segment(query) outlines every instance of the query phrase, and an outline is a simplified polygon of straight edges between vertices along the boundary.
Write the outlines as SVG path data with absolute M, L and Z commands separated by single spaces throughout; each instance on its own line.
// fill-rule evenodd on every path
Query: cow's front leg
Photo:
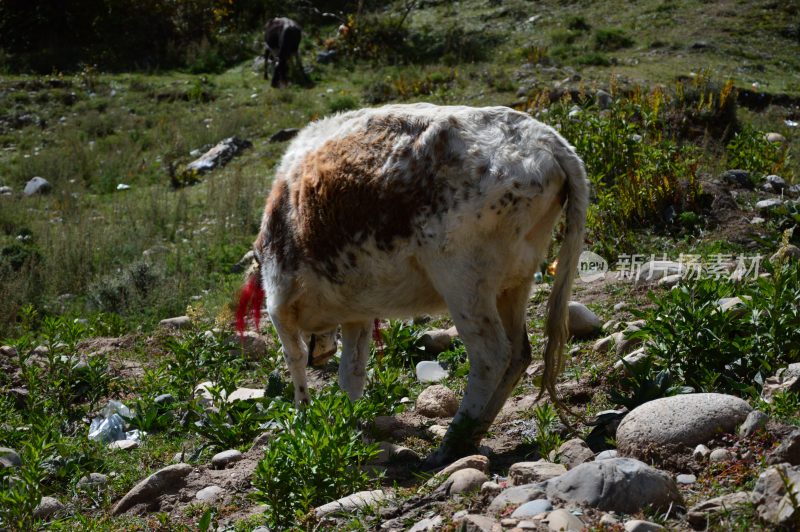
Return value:
M 363 394 L 366 382 L 366 370 L 369 354 L 369 344 L 371 336 L 371 322 L 364 322 L 360 323 L 342 324 L 342 354 L 338 373 L 340 386 L 348 395 L 352 401 L 359 399 Z
M 300 405 L 309 403 L 309 397 L 306 374 L 306 367 L 308 356 L 307 350 L 302 341 L 300 329 L 295 326 L 294 322 L 277 309 L 270 309 L 270 318 L 282 343 L 284 357 L 294 384 L 294 396 L 295 404 Z

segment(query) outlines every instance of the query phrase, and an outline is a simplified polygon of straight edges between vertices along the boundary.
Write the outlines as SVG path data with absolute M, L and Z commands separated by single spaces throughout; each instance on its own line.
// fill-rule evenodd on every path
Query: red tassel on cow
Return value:
M 245 284 L 241 292 L 237 309 L 236 318 L 236 327 L 240 336 L 243 336 L 246 329 L 246 317 L 251 312 L 257 332 L 260 327 L 261 310 L 265 299 L 265 294 L 258 275 L 252 275 Z

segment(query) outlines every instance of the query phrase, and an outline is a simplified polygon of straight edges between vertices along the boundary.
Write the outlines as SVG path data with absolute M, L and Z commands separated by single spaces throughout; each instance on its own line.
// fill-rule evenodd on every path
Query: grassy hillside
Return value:
M 392 102 L 514 106 L 559 129 L 585 159 L 594 191 L 586 245 L 613 263 L 622 254 L 769 256 L 783 243 L 798 243 L 798 205 L 788 203 L 751 225 L 766 176 L 777 173 L 791 186 L 800 180 L 800 7 L 791 2 L 642 0 L 632 1 L 423 0 L 407 11 L 400 2 L 350 19 L 352 30 L 348 38 L 336 38 L 336 24 L 307 20 L 302 54 L 314 86 L 274 90 L 249 59 L 219 74 L 191 74 L 180 71 L 108 74 L 89 67 L 74 73 L 38 76 L 15 73 L 0 77 L 0 183 L 14 192 L 0 196 L 0 344 L 15 346 L 0 358 L 0 444 L 22 451 L 31 476 L 15 488 L 2 472 L 0 501 L 20 511 L 4 514 L 9 527 L 44 526 L 29 515 L 41 495 L 55 495 L 71 505 L 68 515 L 47 525 L 54 529 L 139 530 L 197 529 L 204 520 L 225 520 L 244 530 L 260 520 L 250 499 L 211 511 L 193 506 L 137 517 L 110 517 L 110 506 L 147 473 L 157 470 L 183 449 L 195 465 L 232 446 L 246 451 L 265 421 L 302 424 L 286 404 L 266 402 L 249 412 L 227 411 L 211 421 L 193 398 L 194 385 L 209 379 L 225 387 L 277 385 L 274 397 L 289 397 L 275 334 L 268 328 L 266 355 L 255 361 L 230 344 L 231 306 L 242 278 L 233 268 L 254 240 L 273 172 L 287 143 L 269 141 L 270 135 L 339 111 Z M 664 390 L 684 385 L 757 398 L 761 384 L 735 388 L 730 381 L 752 383 L 795 359 L 798 324 L 768 309 L 790 309 L 797 300 L 797 267 L 772 270 L 774 284 L 749 286 L 755 317 L 746 345 L 756 355 L 740 373 L 728 373 L 731 352 L 746 344 L 732 340 L 707 367 L 681 366 L 690 353 L 715 347 L 714 330 L 695 343 L 663 342 L 663 353 L 681 352 L 668 364 L 682 369 Z M 341 420 L 331 421 L 318 411 L 319 423 L 338 423 L 346 440 L 362 419 L 401 411 L 400 397 L 415 397 L 423 389 L 412 377 L 423 326 L 398 322 L 387 325 L 387 348 L 393 353 L 373 372 L 367 401 Z M 610 389 L 627 397 L 653 382 L 662 366 L 635 382 L 610 382 L 603 377 L 617 358 L 592 352 L 590 342 L 575 342 L 576 355 L 562 381 L 583 383 L 587 414 L 624 403 Z M 152 434 L 131 454 L 110 453 L 86 439 L 88 419 L 111 398 L 136 406 L 140 426 Z M 685 314 L 715 320 L 661 287 L 654 301 L 623 283 L 581 288 L 578 292 L 603 319 L 620 318 L 612 305 L 623 300 L 673 316 Z M 187 186 L 179 179 L 188 162 L 231 135 L 251 141 L 253 147 Z M 755 190 L 741 190 L 721 205 L 719 174 L 734 167 L 749 171 Z M 535 353 L 540 352 L 545 289 L 532 294 L 530 318 Z M 462 345 L 441 359 L 455 370 L 449 386 L 461 390 L 468 367 Z M 88 493 L 75 487 L 83 474 L 115 472 L 106 491 Z M 553 443 L 517 436 L 514 457 L 533 452 L 546 456 Z M 381 483 L 349 476 L 335 464 L 327 474 L 348 479 L 327 495 Z M 166 332 L 156 325 L 161 319 L 185 314 L 193 319 L 190 331 Z M 51 193 L 26 197 L 21 191 L 34 175 L 51 182 Z M 795 396 L 771 407 L 778 418 L 796 425 Z M 734 287 L 713 285 L 695 289 L 709 299 L 732 295 Z M 153 398 L 167 391 L 177 400 L 164 419 Z M 263 503 L 276 487 L 263 475 L 254 481 Z M 416 437 L 404 442 L 422 455 L 430 451 L 435 442 Z M 752 513 L 734 517 L 741 530 L 760 525 Z M 727 490 L 708 476 L 701 491 L 708 496 Z M 315 56 L 326 47 L 338 51 L 333 63 L 318 63 Z M 369 528 L 375 516 L 355 516 L 348 526 Z M 667 338 L 650 313 L 648 335 Z M 326 388 L 321 394 L 337 410 L 342 399 Z M 730 481 L 752 484 L 757 467 Z M 291 522 L 299 503 L 271 522 Z M 533 393 L 535 379 L 526 379 L 517 395 Z M 407 474 L 397 482 L 414 488 L 418 480 Z M 318 375 L 319 386 L 332 381 L 329 370 Z M 780 133 L 784 141 L 766 141 L 766 133 Z M 78 359 L 94 360 L 86 368 L 74 369 Z M 258 41 L 254 33 L 239 36 L 245 43 Z M 442 316 L 424 327 L 449 324 Z M 20 402 L 10 391 L 28 390 Z M 601 104 L 600 89 L 612 100 Z

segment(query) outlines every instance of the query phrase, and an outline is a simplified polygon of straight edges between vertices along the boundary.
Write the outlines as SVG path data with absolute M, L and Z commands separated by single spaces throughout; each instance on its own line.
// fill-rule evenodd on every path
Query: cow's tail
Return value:
M 543 357 L 544 363 L 544 371 L 539 398 L 546 390 L 555 404 L 559 407 L 563 406 L 556 393 L 556 379 L 563 369 L 563 350 L 568 338 L 568 304 L 583 244 L 585 223 L 588 203 L 588 188 L 584 166 L 572 147 L 565 141 L 559 138 L 553 154 L 566 176 L 566 190 L 565 233 L 558 256 L 557 270 L 549 299 L 546 332 L 547 339 Z

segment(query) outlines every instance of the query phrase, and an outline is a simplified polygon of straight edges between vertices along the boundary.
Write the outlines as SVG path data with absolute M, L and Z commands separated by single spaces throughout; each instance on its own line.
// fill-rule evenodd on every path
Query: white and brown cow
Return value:
M 373 318 L 399 318 L 448 310 L 465 344 L 470 362 L 470 374 L 462 402 L 434 462 L 471 451 L 483 436 L 528 365 L 531 354 L 524 313 L 534 275 L 546 258 L 554 226 L 566 202 L 565 236 L 558 256 L 559 266 L 549 302 L 544 386 L 552 395 L 566 337 L 567 305 L 582 243 L 587 203 L 587 187 L 584 166 L 570 145 L 555 131 L 525 114 L 502 107 L 480 108 L 411 104 L 359 110 L 326 118 L 309 125 L 294 139 L 279 166 L 255 245 L 258 267 L 246 285 L 240 304 L 241 326 L 249 304 L 258 307 L 265 292 L 268 314 L 281 340 L 299 404 L 309 400 L 305 371 L 309 355 L 305 339 L 312 333 L 328 339 L 340 324 L 343 344 L 338 383 L 354 400 L 363 394 Z

